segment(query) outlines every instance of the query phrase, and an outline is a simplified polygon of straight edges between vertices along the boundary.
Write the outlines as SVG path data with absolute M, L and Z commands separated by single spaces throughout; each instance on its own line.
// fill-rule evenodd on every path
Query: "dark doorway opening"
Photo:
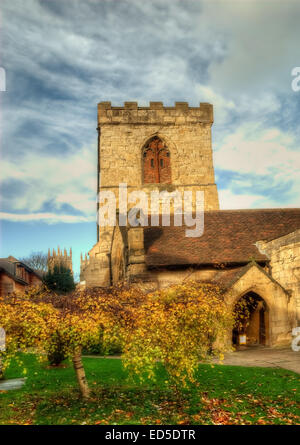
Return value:
M 232 334 L 232 342 L 234 346 L 241 346 L 268 345 L 269 340 L 268 336 L 269 322 L 269 312 L 266 303 L 259 295 L 254 292 L 249 292 L 239 299 L 235 305 L 234 310 L 235 323 Z

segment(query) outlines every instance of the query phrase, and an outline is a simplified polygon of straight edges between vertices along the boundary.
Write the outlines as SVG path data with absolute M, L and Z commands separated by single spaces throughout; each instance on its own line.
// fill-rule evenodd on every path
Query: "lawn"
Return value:
M 80 400 L 73 369 L 69 362 L 65 362 L 64 367 L 52 368 L 40 363 L 33 354 L 26 354 L 21 357 L 27 370 L 26 384 L 20 390 L 0 391 L 0 424 L 168 424 L 300 424 L 299 375 L 286 370 L 267 368 L 252 368 L 218 365 L 200 365 L 197 377 L 198 384 L 186 390 L 175 391 L 170 388 L 162 368 L 158 373 L 157 383 L 139 384 L 132 381 L 124 370 L 120 359 L 104 358 L 85 358 L 84 363 L 88 380 L 92 389 L 92 400 L 87 403 Z M 6 374 L 7 378 L 22 377 L 22 368 L 16 362 L 12 362 Z

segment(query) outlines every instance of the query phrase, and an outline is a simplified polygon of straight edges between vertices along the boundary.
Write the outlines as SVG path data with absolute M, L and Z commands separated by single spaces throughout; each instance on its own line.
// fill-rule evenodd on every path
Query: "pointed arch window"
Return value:
M 143 167 L 144 183 L 171 183 L 171 172 L 170 153 L 164 142 L 158 137 L 154 137 L 148 142 L 143 151 Z

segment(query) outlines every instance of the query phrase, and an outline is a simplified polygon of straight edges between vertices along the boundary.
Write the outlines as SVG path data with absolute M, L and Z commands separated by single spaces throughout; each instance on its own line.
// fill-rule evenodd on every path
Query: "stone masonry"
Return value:
M 160 192 L 164 190 L 181 192 L 185 190 L 204 192 L 204 202 L 205 210 L 219 210 L 219 205 L 217 188 L 215 183 L 212 153 L 211 128 L 213 121 L 213 108 L 211 104 L 201 103 L 199 107 L 190 107 L 184 102 L 176 102 L 175 107 L 164 107 L 161 102 L 150 102 L 150 107 L 138 107 L 137 102 L 125 102 L 124 107 L 113 107 L 110 102 L 100 102 L 98 108 L 98 192 L 105 190 L 114 192 L 117 202 L 116 207 L 119 208 L 118 197 L 119 183 L 126 183 L 129 191 L 142 190 L 146 192 L 149 197 L 152 191 Z M 97 243 L 89 252 L 89 256 L 82 261 L 81 268 L 81 279 L 85 281 L 87 286 L 106 286 L 110 284 L 111 276 L 111 252 L 114 227 L 98 228 Z M 144 164 L 143 159 L 144 147 L 154 138 L 158 138 L 166 149 L 170 158 L 171 180 L 166 183 L 152 184 L 144 180 Z M 144 268 L 143 235 L 142 227 L 129 231 L 129 267 L 130 273 L 142 273 Z
M 290 305 L 296 313 L 294 315 L 297 320 L 297 326 L 300 326 L 300 230 L 298 230 L 286 235 L 268 242 L 260 241 L 257 243 L 260 250 L 266 254 L 267 254 L 270 259 L 270 264 L 272 276 L 290 293 L 291 300 L 290 301 Z

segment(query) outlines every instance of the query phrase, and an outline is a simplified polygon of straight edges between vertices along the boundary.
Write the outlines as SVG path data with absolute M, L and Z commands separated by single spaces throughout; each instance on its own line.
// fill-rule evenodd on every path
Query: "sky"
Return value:
M 215 120 L 212 131 L 215 169 L 221 209 L 299 207 L 300 165 L 300 92 L 292 89 L 292 69 L 300 66 L 300 1 L 250 0 L 146 0 L 0 0 L 0 68 L 4 69 L 6 77 L 6 90 L 0 92 L 0 257 L 12 255 L 18 258 L 25 257 L 34 251 L 43 251 L 56 246 L 73 248 L 74 270 L 78 273 L 80 252 L 86 253 L 96 242 L 96 198 L 97 102 L 111 101 L 113 106 L 122 106 L 124 101 L 137 101 L 140 106 L 147 106 L 150 101 L 161 101 L 167 106 L 173 106 L 175 101 L 189 102 L 190 106 L 198 106 L 201 101 L 213 103 Z

